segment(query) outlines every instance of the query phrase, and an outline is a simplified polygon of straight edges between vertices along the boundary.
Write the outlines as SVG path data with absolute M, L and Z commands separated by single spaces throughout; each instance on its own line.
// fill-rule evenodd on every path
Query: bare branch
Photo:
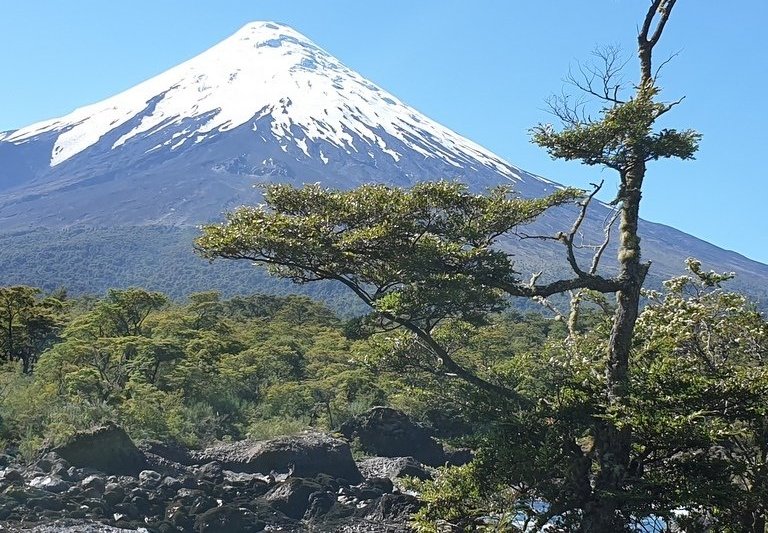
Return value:
M 620 48 L 616 46 L 607 46 L 593 50 L 592 55 L 599 60 L 595 63 L 578 64 L 578 77 L 571 68 L 564 81 L 585 93 L 593 96 L 603 101 L 616 105 L 626 103 L 618 97 L 624 85 L 621 79 L 621 73 L 628 60 L 623 60 Z
M 662 4 L 665 0 L 653 0 L 651 5 L 648 10 L 644 19 L 641 29 L 639 33 L 639 38 L 646 42 L 648 41 L 648 36 L 650 32 L 651 25 Z
M 680 104 L 685 98 L 685 96 L 682 96 L 677 100 L 667 104 L 665 104 L 663 108 L 658 112 L 657 117 L 659 117 L 671 110 L 675 106 Z
M 664 61 L 662 61 L 656 69 L 653 75 L 653 79 L 654 83 L 658 80 L 659 75 L 662 69 L 680 54 L 682 52 L 679 50 L 669 55 Z
M 568 261 L 572 269 L 579 277 L 583 277 L 587 275 L 579 266 L 574 250 L 574 239 L 578 231 L 586 216 L 587 210 L 592 200 L 602 187 L 604 182 L 602 181 L 598 184 L 593 184 L 593 190 L 585 199 L 581 204 L 581 209 L 569 233 L 567 234 L 559 233 L 559 239 L 566 247 Z
M 605 238 L 593 257 L 592 263 L 589 270 L 589 274 L 596 274 L 601 258 L 606 249 L 609 244 L 613 226 L 618 218 L 621 211 L 617 209 L 614 209 L 613 213 L 604 231 Z
M 502 290 L 511 296 L 515 296 L 531 298 L 538 297 L 546 297 L 577 289 L 590 289 L 600 292 L 613 293 L 623 289 L 626 285 L 626 280 L 615 278 L 606 278 L 596 275 L 585 274 L 584 276 L 571 279 L 562 279 L 546 284 L 530 286 L 525 286 L 502 279 L 494 278 L 483 278 L 479 280 L 488 286 Z
M 533 299 L 556 316 L 553 317 L 558 321 L 563 321 L 563 313 L 551 302 L 547 298 L 541 297 L 537 297 Z
M 552 95 L 545 100 L 547 107 L 546 111 L 556 117 L 566 126 L 574 126 L 591 122 L 591 119 L 586 112 L 586 100 L 584 96 L 575 97 L 564 92 L 559 95 Z
M 673 8 L 677 0 L 662 0 L 658 10 L 660 18 L 655 31 L 649 40 L 651 46 L 655 46 L 659 40 Z

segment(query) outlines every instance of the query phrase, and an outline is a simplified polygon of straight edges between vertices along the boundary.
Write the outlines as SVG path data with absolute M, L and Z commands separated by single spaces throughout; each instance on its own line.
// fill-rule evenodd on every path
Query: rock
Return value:
M 82 469 L 70 465 L 66 472 L 66 476 L 68 480 L 75 481 L 81 481 L 86 475 Z
M 271 506 L 280 511 L 290 518 L 301 519 L 310 507 L 310 495 L 317 492 L 323 492 L 321 486 L 314 482 L 300 478 L 291 478 L 270 491 L 265 497 L 267 501 Z
M 387 478 L 393 481 L 398 478 L 405 477 L 414 477 L 423 480 L 428 480 L 432 479 L 431 474 L 426 470 L 422 464 L 412 457 L 375 457 L 361 460 L 358 464 L 360 470 L 366 478 Z
M 21 471 L 13 468 L 7 468 L 0 473 L 0 482 L 11 484 L 15 484 L 22 483 L 24 478 Z
M 88 431 L 76 433 L 67 444 L 57 447 L 52 450 L 74 466 L 92 468 L 110 474 L 136 474 L 145 468 L 146 461 L 143 455 L 133 443 L 123 429 L 113 424 L 109 424 Z
M 177 502 L 178 502 L 185 506 L 189 506 L 196 499 L 204 494 L 202 491 L 193 489 L 183 488 L 178 490 L 176 497 Z
M 446 460 L 442 445 L 437 441 L 423 428 L 413 423 L 405 413 L 388 407 L 374 407 L 365 413 L 346 422 L 340 428 L 341 433 L 349 440 L 357 439 L 365 452 L 378 456 L 391 457 L 413 457 L 425 464 L 432 466 L 442 466 Z
M 385 494 L 380 500 L 373 514 L 374 517 L 384 520 L 400 520 L 406 518 L 415 513 L 421 508 L 421 504 L 416 497 L 408 494 Z
M 26 503 L 27 508 L 56 511 L 60 511 L 64 509 L 65 505 L 63 501 L 57 497 L 53 496 L 46 497 L 34 498 L 28 500 Z
M 90 475 L 83 479 L 80 483 L 81 488 L 85 491 L 89 491 L 94 492 L 100 494 L 104 493 L 106 484 L 103 478 L 97 475 Z
M 453 466 L 462 466 L 467 464 L 473 460 L 474 456 L 473 452 L 468 448 L 460 448 L 456 449 L 445 450 L 445 460 L 448 465 Z
M 331 510 L 336 502 L 335 494 L 325 491 L 326 492 L 319 491 L 311 494 L 309 497 L 309 507 L 305 514 L 307 518 L 311 520 L 316 519 L 325 515 Z
M 108 505 L 113 506 L 123 501 L 125 496 L 125 492 L 123 488 L 120 484 L 116 483 L 108 483 L 104 486 L 103 495 L 103 499 Z
M 61 493 L 67 491 L 72 486 L 70 482 L 65 481 L 60 478 L 55 476 L 48 475 L 46 476 L 36 477 L 29 482 L 29 486 L 54 493 Z
M 161 488 L 169 491 L 174 493 L 183 487 L 182 481 L 173 477 L 164 477 L 161 483 Z
M 134 504 L 130 503 L 119 503 L 112 506 L 115 513 L 123 514 L 124 515 L 131 519 L 139 519 L 140 515 L 138 508 Z
M 52 475 L 58 476 L 66 481 L 73 481 L 69 474 L 69 470 L 70 466 L 67 462 L 63 460 L 58 461 L 51 466 L 49 473 Z
M 189 515 L 196 515 L 201 514 L 213 508 L 218 507 L 218 502 L 210 496 L 206 495 L 201 495 L 195 499 L 189 507 Z
M 190 466 L 196 463 L 194 459 L 187 448 L 177 443 L 171 442 L 163 442 L 152 440 L 143 440 L 137 443 L 137 448 L 145 454 L 152 454 L 181 465 Z
M 324 490 L 336 493 L 341 486 L 338 480 L 335 478 L 326 474 L 318 474 L 312 478 L 312 481 L 319 484 Z
M 162 479 L 162 475 L 156 471 L 150 470 L 144 470 L 139 473 L 139 484 L 144 487 L 152 489 L 158 487 Z
M 210 510 L 202 514 L 195 520 L 194 529 L 195 533 L 229 533 L 233 532 L 252 533 L 264 530 L 266 524 L 262 521 L 257 519 L 254 513 L 247 509 L 228 505 L 224 505 Z
M 178 529 L 185 531 L 192 530 L 193 524 L 193 519 L 190 515 L 188 508 L 177 502 L 175 502 L 166 507 L 166 521 L 168 522 Z
M 293 469 L 293 476 L 310 477 L 323 473 L 345 479 L 351 483 L 360 482 L 362 478 L 353 460 L 349 446 L 346 442 L 318 432 L 307 432 L 298 435 L 282 437 L 265 441 L 245 441 L 216 445 L 196 454 L 197 461 L 202 462 L 219 461 L 224 469 L 235 472 L 258 473 L 268 474 L 273 471 L 283 472 Z
M 196 475 L 199 479 L 212 482 L 212 483 L 217 484 L 221 483 L 224 479 L 224 475 L 222 465 L 219 461 L 211 461 L 196 470 Z
M 53 465 L 53 461 L 44 456 L 38 460 L 35 464 L 35 466 L 44 472 L 49 472 Z M 48 455 L 50 454 L 45 454 Z
M 191 468 L 150 453 L 144 452 L 144 456 L 146 461 L 146 468 L 154 470 L 166 475 L 181 477 L 188 474 Z
M 16 501 L 10 498 L 0 494 L 0 521 L 4 521 L 13 511 L 17 506 Z
M 132 497 L 129 502 L 132 505 L 136 508 L 140 516 L 143 516 L 149 514 L 151 506 L 149 500 L 144 494 L 139 494 Z
M 97 516 L 105 516 L 107 511 L 105 507 L 105 503 L 101 499 L 95 498 L 87 498 L 82 502 L 85 507 L 87 507 L 89 513 L 91 513 Z
M 129 529 L 125 529 L 121 527 L 110 526 L 93 520 L 87 519 L 83 520 L 82 517 L 68 517 L 44 524 L 30 525 L 24 527 L 23 531 L 26 533 L 130 533 L 137 533 L 141 532 L 145 533 L 149 530 L 145 528 L 136 529 L 134 526 Z M 15 531 L 10 528 L 9 531 Z
M 377 491 L 381 494 L 392 493 L 394 486 L 392 480 L 386 477 L 373 477 L 365 480 L 364 485 L 372 489 Z

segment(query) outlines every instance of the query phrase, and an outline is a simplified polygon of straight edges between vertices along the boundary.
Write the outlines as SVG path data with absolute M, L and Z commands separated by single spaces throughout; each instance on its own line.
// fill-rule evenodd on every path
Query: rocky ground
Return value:
M 318 431 L 259 442 L 220 443 L 200 451 L 157 442 L 143 442 L 135 445 L 120 427 L 110 425 L 76 435 L 68 445 L 46 450 L 30 465 L 10 455 L 0 455 L 0 532 L 16 531 L 88 533 L 125 531 L 218 533 L 270 531 L 351 532 L 409 532 L 408 517 L 420 507 L 419 499 L 398 487 L 401 476 L 431 477 L 430 469 L 423 461 L 435 466 L 445 462 L 462 463 L 468 459 L 467 452 L 446 454 L 440 444 L 396 410 L 376 408 L 342 430 L 372 456 L 355 463 L 347 441 Z

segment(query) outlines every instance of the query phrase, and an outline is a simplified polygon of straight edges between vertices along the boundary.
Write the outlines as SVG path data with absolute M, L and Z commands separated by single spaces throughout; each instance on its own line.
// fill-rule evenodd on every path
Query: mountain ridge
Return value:
M 476 193 L 497 185 L 509 185 L 524 197 L 543 196 L 562 186 L 521 169 L 427 117 L 347 67 L 343 63 L 293 29 L 271 22 L 253 22 L 201 54 L 110 98 L 77 109 L 66 115 L 0 134 L 0 222 L 5 233 L 42 227 L 54 231 L 79 227 L 193 226 L 220 219 L 222 213 L 239 205 L 260 202 L 259 185 L 278 182 L 295 184 L 319 182 L 330 188 L 348 188 L 371 182 L 407 187 L 424 180 L 445 179 L 465 181 Z M 709 268 L 736 272 L 745 278 L 745 285 L 763 289 L 768 285 L 768 266 L 665 226 L 645 221 L 641 225 L 645 255 L 654 262 L 655 281 L 681 273 L 685 257 L 696 256 Z M 540 242 L 526 241 L 524 246 L 510 240 L 508 245 L 527 268 L 536 271 L 554 261 L 564 262 L 559 250 Z M 550 235 L 571 226 L 575 209 L 556 209 L 533 224 L 530 232 Z M 602 241 L 603 222 L 609 217 L 609 206 L 595 202 L 583 226 L 586 242 Z

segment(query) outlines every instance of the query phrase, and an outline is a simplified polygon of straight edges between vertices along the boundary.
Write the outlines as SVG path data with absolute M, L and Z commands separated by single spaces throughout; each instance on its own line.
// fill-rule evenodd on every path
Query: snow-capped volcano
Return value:
M 291 143 L 306 156 L 328 163 L 328 155 L 321 150 L 310 154 L 309 144 L 324 141 L 348 153 L 357 152 L 375 159 L 379 151 L 397 163 L 402 156 L 392 142 L 394 138 L 425 158 L 439 158 L 456 167 L 483 165 L 512 177 L 519 177 L 519 172 L 488 151 L 431 120 L 343 65 L 329 54 L 291 28 L 271 22 L 256 22 L 247 25 L 229 38 L 190 60 L 111 98 L 76 110 L 67 116 L 34 124 L 6 135 L 0 140 L 14 144 L 24 143 L 49 133 L 57 135 L 50 156 L 50 166 L 56 166 L 98 143 L 110 132 L 120 129 L 122 134 L 110 143 L 114 150 L 140 137 L 158 141 L 149 150 L 177 150 L 185 145 L 203 142 L 208 137 L 247 125 L 259 138 L 274 137 L 286 151 Z
M 135 226 L 177 228 L 219 219 L 226 209 L 260 200 L 260 190 L 253 186 L 267 182 L 310 183 L 318 181 L 329 187 L 348 188 L 370 181 L 406 187 L 422 180 L 459 179 L 478 191 L 509 182 L 523 196 L 543 196 L 559 185 L 523 171 L 422 114 L 353 71 L 293 29 L 271 22 L 254 22 L 199 55 L 109 99 L 77 109 L 66 116 L 0 134 L 0 235 L 43 227 L 47 234 L 68 228 L 120 228 L 121 235 Z M 723 250 L 668 227 L 643 222 L 643 255 L 655 261 L 652 273 L 662 278 L 680 272 L 684 257 L 696 256 L 712 269 L 744 272 L 747 277 L 768 284 L 768 267 Z M 548 270 L 555 258 L 563 259 L 560 251 L 529 239 L 523 247 L 511 242 L 522 270 Z M 12 279 L 19 283 L 40 283 L 24 276 L 41 263 L 37 257 L 46 250 L 31 250 L 25 236 L 17 250 L 12 237 L 3 247 L 14 252 L 20 274 Z M 538 220 L 532 233 L 550 233 L 570 227 L 573 213 L 563 208 Z M 582 226 L 586 243 L 602 240 L 607 207 L 597 204 Z M 0 264 L 0 279 L 9 279 L 7 266 Z M 155 250 L 138 255 L 157 257 Z M 187 231 L 184 250 L 191 247 Z M 84 277 L 79 265 L 76 280 Z M 60 284 L 73 283 L 64 276 Z M 185 265 L 194 259 L 185 254 Z M 89 277 L 103 276 L 95 270 Z

